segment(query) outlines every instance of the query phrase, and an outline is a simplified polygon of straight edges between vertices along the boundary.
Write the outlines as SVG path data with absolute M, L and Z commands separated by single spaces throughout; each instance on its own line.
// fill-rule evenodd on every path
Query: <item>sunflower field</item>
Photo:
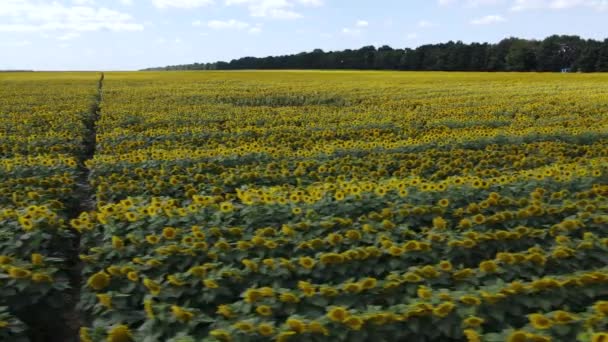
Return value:
M 245 71 L 241 72 L 168 72 L 106 73 L 100 83 L 100 74 L 28 74 L 0 75 L 0 236 L 0 341 L 14 335 L 27 339 L 38 320 L 29 313 L 34 306 L 55 307 L 75 315 L 81 342 L 175 341 L 608 341 L 608 74 L 571 74 Z

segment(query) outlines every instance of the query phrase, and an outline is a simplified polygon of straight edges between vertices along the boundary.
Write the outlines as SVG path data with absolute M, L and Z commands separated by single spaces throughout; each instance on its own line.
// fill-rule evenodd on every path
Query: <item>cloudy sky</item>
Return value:
M 125 70 L 164 65 L 225 60 L 246 56 L 260 56 L 293 53 L 320 48 L 327 50 L 386 44 L 396 47 L 414 47 L 422 44 L 454 40 L 495 42 L 505 37 L 542 38 L 551 34 L 577 34 L 587 38 L 608 39 L 608 31 L 605 21 L 608 16 L 608 0 L 114 0 L 0 0 L 0 69 L 73 70 Z

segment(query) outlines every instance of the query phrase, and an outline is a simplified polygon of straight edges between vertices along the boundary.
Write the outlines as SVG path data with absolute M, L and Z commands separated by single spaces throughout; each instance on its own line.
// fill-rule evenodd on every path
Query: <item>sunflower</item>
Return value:
M 44 259 L 43 255 L 37 253 L 33 253 L 31 256 L 31 261 L 33 265 L 35 265 L 39 266 L 44 264 Z
M 108 274 L 102 271 L 92 275 L 87 281 L 87 285 L 91 288 L 98 291 L 103 289 L 109 286 L 111 278 Z
M 594 333 L 591 337 L 591 342 L 608 342 L 608 333 L 604 332 L 597 332 L 599 333 Z
M 423 286 L 419 286 L 417 290 L 417 296 L 422 299 L 428 299 L 432 298 L 432 290 L 427 287 Z
M 183 322 L 188 322 L 193 318 L 194 314 L 178 306 L 172 304 L 171 309 L 172 313 L 176 319 L 177 319 Z
M 234 209 L 233 203 L 225 201 L 227 202 L 221 202 L 219 206 L 220 207 L 220 211 L 224 213 L 229 213 L 233 211 Z
M 96 296 L 99 302 L 99 304 L 108 309 L 111 309 L 112 307 L 112 299 L 110 295 L 108 294 L 97 294 Z
M 162 232 L 163 237 L 166 239 L 171 240 L 175 238 L 177 233 L 176 229 L 172 227 L 165 227 Z
M 89 334 L 90 330 L 89 328 L 81 327 L 79 330 L 79 334 L 80 342 L 93 342 Z M 6 325 L 2 326 L 3 321 L 0 321 L 0 328 L 4 328 L 5 326 L 9 324 L 6 322 L 5 321 Z
M 560 310 L 553 312 L 553 318 L 556 323 L 561 324 L 568 324 L 576 320 L 578 320 L 578 317 L 573 314 L 566 311 Z
M 360 317 L 354 316 L 348 316 L 342 323 L 349 327 L 352 330 L 357 330 L 355 331 L 361 330 L 362 326 L 363 326 L 364 322 Z
M 377 279 L 375 278 L 369 277 L 364 279 L 360 282 L 360 283 L 363 289 L 371 289 L 377 286 Z
M 453 268 L 452 263 L 448 260 L 444 260 L 439 263 L 438 268 L 445 272 L 448 272 L 452 270 Z
M 144 310 L 148 319 L 154 319 L 155 317 L 154 311 L 152 306 L 153 302 L 152 300 L 144 300 Z
M 296 335 L 296 332 L 292 331 L 285 331 L 276 336 L 276 342 L 287 342 L 292 336 Z
M 160 240 L 160 238 L 156 235 L 147 235 L 146 237 L 146 241 L 150 244 L 157 244 Z
M 271 316 L 272 314 L 272 310 L 270 306 L 266 305 L 261 305 L 256 308 L 256 311 L 259 315 L 264 316 Z
M 32 281 L 36 282 L 37 283 L 49 283 L 53 282 L 53 278 L 47 274 L 43 273 L 36 273 L 32 274 Z
M 330 335 L 329 334 L 329 330 L 321 323 L 317 321 L 312 321 L 308 323 L 307 331 L 311 333 L 318 334 L 322 334 L 326 336 Z
M 480 263 L 479 268 L 482 271 L 486 273 L 493 273 L 497 272 L 498 268 L 498 266 L 495 262 L 491 260 L 487 260 Z
M 594 310 L 599 313 L 603 315 L 607 315 L 608 317 L 608 301 L 597 301 L 593 306 Z
M 463 332 L 466 338 L 467 338 L 467 342 L 481 342 L 481 338 L 479 334 L 475 330 L 469 329 L 465 329 Z
M 342 322 L 350 315 L 345 307 L 335 306 L 331 307 L 327 313 L 327 317 L 331 320 L 335 322 Z
M 470 316 L 463 321 L 463 322 L 465 326 L 470 327 L 476 328 L 477 327 L 484 323 L 484 319 L 481 318 L 476 316 Z
M 548 318 L 541 314 L 532 314 L 528 316 L 530 322 L 532 326 L 536 329 L 540 330 L 549 329 L 553 325 L 552 320 Z
M 300 257 L 299 259 L 299 263 L 303 268 L 308 269 L 312 269 L 315 265 L 316 261 L 313 258 L 309 257 Z
M 274 328 L 271 324 L 267 323 L 262 323 L 260 324 L 259 324 L 257 329 L 259 334 L 265 337 L 268 337 L 273 335 L 274 333 Z
M 442 318 L 445 317 L 450 314 L 455 307 L 455 305 L 451 302 L 446 302 L 437 306 L 433 309 L 433 313 L 434 315 Z
M 112 328 L 108 333 L 107 342 L 129 342 L 134 341 L 132 334 L 128 326 L 126 325 L 117 325 Z
M 145 286 L 153 295 L 157 295 L 160 294 L 161 290 L 161 286 L 159 284 L 152 280 L 148 278 L 147 278 L 143 280 L 144 287 Z
M 304 332 L 306 328 L 306 324 L 301 320 L 296 318 L 288 318 L 286 322 L 286 323 L 290 330 L 294 331 L 299 334 L 303 333 Z
M 213 329 L 215 330 L 211 330 L 209 334 L 213 337 L 219 340 L 224 342 L 228 342 L 232 340 L 232 338 L 229 332 L 225 330 L 221 329 Z
M 467 305 L 476 306 L 481 304 L 481 300 L 478 297 L 467 295 L 459 297 L 459 301 Z

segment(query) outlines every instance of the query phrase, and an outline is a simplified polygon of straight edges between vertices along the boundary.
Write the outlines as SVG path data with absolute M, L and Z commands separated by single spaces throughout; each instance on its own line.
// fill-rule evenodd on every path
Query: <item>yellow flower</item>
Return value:
M 230 333 L 228 331 L 220 329 L 210 330 L 210 335 L 215 338 L 219 340 L 224 342 L 228 342 L 232 340 Z
M 219 288 L 219 284 L 214 280 L 210 279 L 206 279 L 202 281 L 204 282 L 203 283 L 206 288 L 214 289 Z
M 281 332 L 276 338 L 276 342 L 287 342 L 292 336 L 296 335 L 296 332 L 292 331 L 284 331 L 286 332 Z
M 171 240 L 175 238 L 177 233 L 175 228 L 171 227 L 165 227 L 162 232 L 163 237 L 166 239 L 167 239 Z
M 511 333 L 507 339 L 508 342 L 526 342 L 527 340 L 527 336 L 526 332 L 522 331 L 515 331 Z
M 139 280 L 139 277 L 137 272 L 133 271 L 127 273 L 127 277 L 130 281 L 135 282 Z
M 144 310 L 148 319 L 154 319 L 155 317 L 154 311 L 152 306 L 153 302 L 152 300 L 144 300 Z
M 375 278 L 369 277 L 364 279 L 360 282 L 363 289 L 371 289 L 377 286 L 377 279 Z
M 101 305 L 108 309 L 111 309 L 112 307 L 112 299 L 110 295 L 108 294 L 98 294 L 96 295 L 98 300 Z
M 126 325 L 117 325 L 110 330 L 108 334 L 107 341 L 108 342 L 129 342 L 133 341 L 133 337 L 131 332 L 128 326 Z
M 455 307 L 455 305 L 451 302 L 446 302 L 436 306 L 433 310 L 433 314 L 436 316 L 441 317 L 445 317 L 450 314 Z
M 602 314 L 603 315 L 607 315 L 608 317 L 608 301 L 597 301 L 593 306 L 594 310 L 597 312 Z
M 303 333 L 304 332 L 306 328 L 306 324 L 302 321 L 296 318 L 288 318 L 286 322 L 286 323 L 290 330 L 294 331 L 299 334 Z
M 274 334 L 274 327 L 270 324 L 266 323 L 262 323 L 258 325 L 258 333 L 263 336 L 267 337 L 270 336 Z
M 308 323 L 308 325 L 307 330 L 312 333 L 318 334 L 322 334 L 326 336 L 329 335 L 329 330 L 321 323 L 316 321 L 312 321 Z
M 423 281 L 423 279 L 418 275 L 414 273 L 408 272 L 403 275 L 403 280 L 406 282 L 414 283 Z
M 543 315 L 541 314 L 532 314 L 528 316 L 528 317 L 531 324 L 535 329 L 543 330 L 544 329 L 548 329 L 553 325 L 551 320 Z
M 463 321 L 463 322 L 465 326 L 470 327 L 477 327 L 484 323 L 484 319 L 474 316 L 470 316 Z
M 230 202 L 223 202 L 221 203 L 220 204 L 220 211 L 224 213 L 229 213 L 233 211 L 234 209 L 233 204 Z
M 98 291 L 103 289 L 109 286 L 111 278 L 108 274 L 102 271 L 92 275 L 87 281 L 87 285 L 91 288 Z
M 453 273 L 453 277 L 458 280 L 460 280 L 468 278 L 474 275 L 474 271 L 472 269 L 468 268 L 463 268 L 465 269 L 462 269 Z
M 43 255 L 37 253 L 33 253 L 31 256 L 31 260 L 32 264 L 39 266 L 39 265 L 43 265 L 44 261 L 44 259 Z
M 79 334 L 80 342 L 93 342 L 89 334 L 89 329 L 84 327 L 81 327 L 79 330 Z M 3 327 L 0 320 L 0 328 L 2 328 Z
M 344 291 L 348 292 L 349 293 L 358 293 L 362 290 L 362 286 L 361 285 L 357 283 L 350 282 L 345 284 L 344 285 Z
M 256 312 L 260 315 L 265 316 L 271 316 L 272 314 L 272 308 L 266 305 L 261 305 L 256 308 Z
M 21 279 L 28 278 L 31 276 L 31 272 L 28 270 L 22 268 L 16 267 L 10 267 L 9 270 L 9 276 L 12 278 L 17 279 Z
M 223 304 L 221 305 L 219 305 L 217 310 L 216 313 L 220 314 L 226 318 L 228 318 L 232 317 L 233 313 L 231 308 L 227 305 Z
M 357 330 L 357 331 L 361 329 L 364 323 L 364 322 L 360 317 L 354 316 L 348 316 L 342 323 L 349 327 L 349 328 L 353 330 Z
M 160 238 L 156 235 L 147 235 L 146 237 L 146 241 L 151 244 L 157 244 L 160 240 Z
M 599 333 L 594 333 L 591 337 L 591 342 L 608 342 L 608 333 L 604 332 L 597 332 Z
M 316 262 L 313 258 L 309 257 L 300 257 L 299 260 L 299 264 L 306 269 L 312 269 L 314 266 Z
M 462 296 L 459 298 L 460 302 L 465 303 L 463 304 L 469 305 L 476 306 L 481 304 L 481 300 L 478 297 L 467 295 L 463 296 Z
M 254 327 L 254 326 L 251 322 L 245 321 L 238 321 L 240 322 L 236 322 L 233 326 L 237 329 L 244 332 L 249 332 L 253 331 Z
M 465 329 L 463 332 L 466 338 L 467 338 L 467 342 L 481 342 L 481 338 L 479 334 L 474 330 L 470 329 Z
M 328 310 L 327 317 L 331 320 L 337 322 L 343 322 L 349 315 L 349 314 L 346 308 L 338 306 L 337 306 L 330 308 L 329 312 Z
M 245 302 L 250 303 L 256 302 L 258 299 L 262 297 L 258 290 L 252 289 L 247 289 L 243 295 Z
M 279 295 L 279 299 L 281 302 L 290 303 L 297 303 L 301 300 L 295 295 L 287 292 L 288 293 L 283 293 Z
M 494 261 L 490 260 L 486 261 L 484 261 L 480 263 L 479 267 L 483 272 L 490 273 L 494 273 L 498 270 L 498 266 Z
M 147 278 L 143 280 L 144 287 L 145 286 L 153 295 L 157 295 L 160 294 L 161 288 L 159 284 L 152 280 L 148 278 Z
M 560 310 L 554 312 L 553 317 L 556 323 L 561 324 L 567 324 L 578 319 L 575 315 L 566 311 Z
M 417 290 L 417 296 L 422 299 L 430 299 L 432 296 L 432 291 L 427 287 L 423 286 L 419 286 Z
M 112 236 L 112 245 L 114 249 L 120 250 L 124 247 L 124 243 L 122 239 L 120 237 L 116 236 Z
M 439 262 L 439 269 L 441 269 L 443 271 L 447 272 L 451 271 L 453 267 L 451 262 L 447 260 L 446 260 Z
M 36 273 L 32 274 L 32 280 L 37 283 L 41 283 L 45 282 L 49 283 L 53 282 L 53 278 L 50 276 L 46 274 L 42 273 Z
M 447 221 L 441 217 L 435 217 L 432 222 L 433 223 L 433 227 L 437 229 L 443 230 L 447 228 Z
M 172 304 L 171 309 L 172 313 L 176 318 L 177 319 L 183 322 L 188 322 L 193 318 L 194 314 L 178 306 Z

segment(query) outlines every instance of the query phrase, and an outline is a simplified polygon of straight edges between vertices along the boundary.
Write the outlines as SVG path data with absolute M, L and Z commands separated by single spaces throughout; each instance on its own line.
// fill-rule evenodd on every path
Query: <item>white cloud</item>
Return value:
M 248 23 L 239 21 L 234 19 L 224 21 L 220 20 L 212 20 L 207 23 L 207 26 L 212 29 L 216 30 L 231 29 L 235 29 L 240 30 L 249 28 L 250 26 Z
M 417 24 L 418 27 L 423 28 L 429 28 L 434 26 L 436 25 L 432 22 L 427 20 L 420 20 Z
M 416 33 L 409 33 L 407 34 L 406 35 L 406 40 L 414 40 L 418 38 L 418 34 Z
M 259 26 L 255 26 L 257 27 L 251 27 L 248 31 L 249 34 L 258 34 L 262 32 L 262 28 Z
M 133 0 L 119 0 L 120 3 L 127 6 L 133 5 Z
M 0 42 L 0 46 L 7 47 L 21 47 L 28 46 L 32 44 L 30 41 L 24 40 L 23 41 L 5 42 Z
M 35 32 L 40 33 L 54 31 L 66 33 L 108 30 L 117 32 L 122 31 L 138 31 L 143 30 L 143 25 L 134 22 L 131 15 L 102 7 L 80 6 L 67 6 L 58 2 L 46 3 L 35 3 L 29 0 L 4 0 L 0 8 L 0 32 Z
M 555 10 L 568 9 L 580 7 L 585 7 L 600 11 L 608 10 L 608 0 L 515 0 L 511 10 L 515 11 L 519 11 L 537 9 L 553 9 Z
M 365 20 L 358 20 L 355 25 L 357 27 L 367 27 L 369 26 L 369 22 Z
M 62 35 L 56 37 L 57 40 L 68 41 L 66 40 L 71 40 L 77 38 L 81 36 L 81 34 L 77 32 L 69 32 Z
M 362 32 L 361 31 L 360 29 L 348 28 L 343 28 L 341 32 L 344 34 L 349 35 L 358 35 Z
M 194 27 L 198 27 L 202 26 L 202 22 L 199 20 L 195 20 L 197 21 L 192 22 L 192 26 Z
M 247 6 L 250 15 L 254 17 L 265 17 L 277 19 L 293 19 L 302 18 L 301 14 L 294 10 L 297 5 L 317 7 L 323 5 L 323 0 L 225 0 L 226 5 L 230 6 L 233 5 L 238 5 Z
M 152 0 L 154 6 L 160 9 L 170 8 L 191 9 L 210 5 L 215 2 L 212 0 Z
M 494 6 L 497 5 L 503 4 L 508 0 L 438 0 L 438 4 L 441 6 L 447 6 L 455 4 L 460 4 L 465 6 L 466 7 Z
M 72 2 L 76 5 L 94 5 L 95 3 L 95 1 L 93 0 L 72 0 Z
M 504 22 L 507 20 L 505 18 L 499 15 L 488 15 L 483 17 L 471 20 L 470 24 L 477 25 L 485 25 L 494 24 Z

